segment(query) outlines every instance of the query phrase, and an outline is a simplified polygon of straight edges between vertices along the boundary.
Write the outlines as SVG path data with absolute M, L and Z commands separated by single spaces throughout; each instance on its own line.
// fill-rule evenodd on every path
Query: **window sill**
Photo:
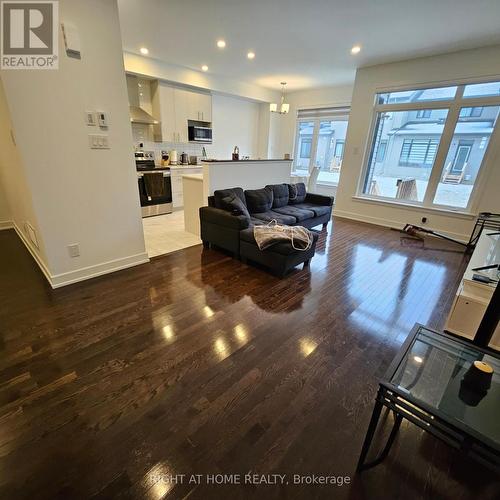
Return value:
M 353 200 L 365 203 L 371 203 L 385 205 L 414 211 L 415 210 L 423 211 L 433 213 L 438 213 L 447 216 L 459 218 L 467 220 L 471 220 L 475 218 L 477 214 L 469 212 L 457 210 L 451 210 L 435 207 L 427 207 L 416 204 L 402 203 L 395 201 L 379 199 L 357 195 L 352 197 Z

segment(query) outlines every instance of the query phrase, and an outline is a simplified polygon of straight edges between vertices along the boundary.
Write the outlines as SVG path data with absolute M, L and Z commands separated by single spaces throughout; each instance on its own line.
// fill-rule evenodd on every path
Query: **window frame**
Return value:
M 500 80 L 500 75 L 486 81 L 469 80 L 467 81 L 411 85 L 389 89 L 387 88 L 376 89 L 373 96 L 373 105 L 369 129 L 365 145 L 361 171 L 354 198 L 396 205 L 448 212 L 452 213 L 457 212 L 467 214 L 475 213 L 478 203 L 478 194 L 483 188 L 485 183 L 486 169 L 483 167 L 489 163 L 493 144 L 497 144 L 500 139 L 500 115 L 489 140 L 474 184 L 466 207 L 456 207 L 438 204 L 433 202 L 441 177 L 443 167 L 455 130 L 458 121 L 461 108 L 474 107 L 500 106 L 500 96 L 486 96 L 464 97 L 465 86 L 480 83 L 496 82 Z M 448 111 L 444 126 L 423 201 L 402 201 L 391 197 L 371 195 L 363 192 L 372 158 L 372 154 L 379 114 L 384 112 L 401 111 L 416 111 L 425 109 L 444 109 Z M 420 101 L 405 103 L 377 104 L 377 95 L 393 92 L 441 88 L 446 86 L 458 88 L 453 99 Z
M 299 157 L 302 159 L 309 159 L 311 158 L 311 154 L 313 138 L 311 136 L 310 140 L 309 138 L 303 138 L 300 142 L 300 148 Z M 308 152 L 307 156 L 303 154 L 303 147 L 307 145 L 308 147 Z

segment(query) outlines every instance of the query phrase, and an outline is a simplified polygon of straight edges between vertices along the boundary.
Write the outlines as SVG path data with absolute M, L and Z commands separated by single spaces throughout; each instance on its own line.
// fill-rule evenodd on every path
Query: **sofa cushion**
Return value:
M 330 206 L 317 205 L 310 203 L 299 203 L 301 204 L 294 205 L 294 207 L 305 210 L 313 211 L 316 217 L 322 216 L 331 213 L 332 207 Z
M 235 194 L 231 194 L 223 199 L 222 197 L 221 203 L 223 209 L 229 211 L 234 215 L 244 215 L 250 219 L 250 215 L 246 206 L 244 202 Z
M 273 202 L 273 190 L 268 188 L 261 188 L 263 189 L 249 190 L 245 191 L 246 204 L 248 209 L 251 214 L 262 213 L 266 212 L 271 209 Z
M 311 210 L 297 207 L 296 205 L 289 205 L 282 207 L 273 209 L 273 211 L 283 215 L 290 215 L 294 217 L 298 222 L 315 217 L 315 213 Z
M 300 253 L 300 251 L 293 248 L 292 244 L 288 240 L 283 242 L 276 243 L 264 250 L 261 251 L 266 252 L 271 252 L 278 253 L 284 255 L 289 255 L 297 253 Z M 241 231 L 240 232 L 240 241 L 244 241 L 252 244 L 257 247 L 253 231 L 253 227 L 250 227 Z M 316 242 L 318 238 L 318 234 L 314 232 L 311 232 L 312 237 L 314 242 Z
M 273 202 L 272 209 L 282 207 L 288 205 L 289 199 L 289 189 L 287 184 L 284 183 L 282 184 L 267 185 L 266 188 L 272 189 L 273 193 Z
M 266 222 L 270 222 L 275 219 L 279 224 L 288 225 L 295 225 L 297 221 L 295 217 L 278 213 L 270 210 L 262 213 L 252 213 L 252 217 Z
M 304 202 L 306 195 L 306 188 L 304 183 L 298 183 L 294 184 L 288 184 L 289 194 L 289 204 L 295 204 Z
M 230 188 L 221 190 L 214 191 L 214 196 L 215 208 L 226 209 L 223 205 L 222 200 L 227 197 L 232 195 L 236 195 L 239 199 L 245 203 L 245 197 L 243 191 L 243 189 L 239 187 L 234 188 Z

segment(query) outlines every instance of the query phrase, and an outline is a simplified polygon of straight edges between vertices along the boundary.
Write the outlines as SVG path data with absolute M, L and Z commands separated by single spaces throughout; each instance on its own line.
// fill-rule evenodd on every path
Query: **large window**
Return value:
M 375 118 L 370 149 L 360 189 L 362 196 L 391 200 L 399 202 L 452 210 L 471 209 L 475 187 L 479 178 L 485 156 L 500 113 L 500 82 L 486 83 L 383 93 L 376 95 Z
M 294 169 L 297 174 L 307 176 L 315 166 L 320 168 L 318 183 L 329 185 L 337 185 L 343 160 L 349 108 L 322 108 L 322 109 L 300 110 L 298 114 Z

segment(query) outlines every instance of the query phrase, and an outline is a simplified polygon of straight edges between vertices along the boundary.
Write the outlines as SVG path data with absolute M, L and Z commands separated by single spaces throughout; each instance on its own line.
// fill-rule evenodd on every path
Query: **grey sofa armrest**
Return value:
M 200 222 L 208 222 L 229 228 L 240 230 L 248 228 L 250 224 L 249 218 L 244 215 L 233 215 L 229 212 L 218 208 L 205 206 L 199 208 L 200 218 Z
M 313 193 L 307 193 L 306 195 L 305 202 L 312 203 L 317 205 L 326 206 L 333 206 L 334 199 L 335 198 L 331 196 L 327 196 Z

